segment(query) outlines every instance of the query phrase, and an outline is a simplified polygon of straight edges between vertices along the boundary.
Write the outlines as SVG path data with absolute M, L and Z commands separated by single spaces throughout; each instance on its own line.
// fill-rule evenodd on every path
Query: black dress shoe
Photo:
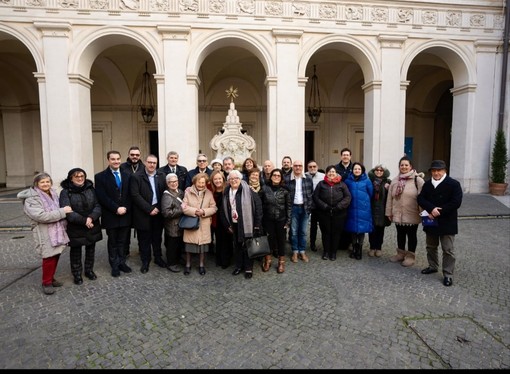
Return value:
M 142 274 L 144 274 L 148 272 L 149 270 L 149 266 L 148 264 L 146 265 L 142 265 L 140 270 Z
M 206 270 L 205 267 L 201 266 L 200 268 L 199 266 L 199 273 L 200 275 L 204 275 L 206 274 Z
M 92 280 L 96 280 L 97 278 L 96 274 L 92 271 L 88 271 L 90 272 L 85 272 L 85 276 L 89 279 Z
M 242 271 L 242 269 L 238 268 L 237 268 L 233 271 L 232 275 L 237 276 L 235 275 L 239 275 Z
M 83 280 L 81 276 L 74 276 L 74 284 L 79 285 L 83 284 Z
M 253 274 L 250 270 L 249 272 L 245 272 L 245 275 L 244 275 L 246 279 L 251 279 L 253 276 Z
M 132 271 L 132 269 L 126 264 L 123 264 L 119 265 L 119 270 L 125 273 L 131 273 Z
M 438 271 L 438 270 L 433 268 L 429 266 L 429 267 L 426 268 L 421 271 L 422 274 L 428 274 L 437 273 Z
M 452 286 L 453 282 L 452 278 L 448 277 L 444 277 L 443 283 L 445 287 L 446 285 L 447 287 Z
M 186 266 L 184 271 L 184 275 L 186 275 L 186 276 L 190 274 L 191 267 L 187 266 Z
M 312 252 L 317 252 L 317 248 L 314 246 L 310 248 Z
M 154 261 L 154 263 L 160 267 L 165 268 L 167 267 L 167 265 L 165 261 L 160 257 L 156 257 Z
M 112 277 L 119 277 L 121 274 L 119 270 L 112 270 L 111 273 Z

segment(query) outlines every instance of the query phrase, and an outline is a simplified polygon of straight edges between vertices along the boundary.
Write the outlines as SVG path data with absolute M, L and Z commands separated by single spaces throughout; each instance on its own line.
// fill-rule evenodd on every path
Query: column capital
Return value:
M 165 40 L 187 40 L 189 36 L 192 27 L 163 26 L 157 26 L 157 30 L 162 36 L 164 41 Z
M 68 37 L 71 30 L 71 24 L 67 23 L 47 22 L 35 21 L 34 26 L 41 32 L 43 37 Z
M 395 35 L 389 35 L 379 34 L 378 39 L 382 48 L 401 48 L 403 43 L 407 40 L 407 36 Z
M 302 30 L 277 29 L 276 29 L 273 29 L 272 32 L 274 37 L 276 41 L 276 43 L 298 44 L 303 34 Z

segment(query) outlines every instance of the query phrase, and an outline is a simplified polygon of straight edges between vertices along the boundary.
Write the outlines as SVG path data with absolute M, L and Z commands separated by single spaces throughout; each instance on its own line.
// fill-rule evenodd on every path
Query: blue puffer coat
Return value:
M 371 211 L 371 200 L 373 193 L 373 186 L 367 175 L 364 173 L 356 180 L 352 173 L 347 178 L 345 182 L 348 187 L 352 197 L 351 202 L 349 206 L 345 229 L 352 233 L 370 233 L 373 229 L 373 223 Z

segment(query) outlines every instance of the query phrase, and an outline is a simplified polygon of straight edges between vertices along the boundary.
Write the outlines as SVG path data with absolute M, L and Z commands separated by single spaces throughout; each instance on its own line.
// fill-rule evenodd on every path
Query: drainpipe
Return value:
M 506 0 L 504 35 L 503 36 L 503 56 L 502 69 L 501 82 L 499 110 L 498 126 L 498 130 L 503 130 L 504 116 L 505 97 L 506 93 L 506 87 L 507 83 L 506 80 L 507 76 L 508 54 L 509 37 L 510 21 L 510 0 Z

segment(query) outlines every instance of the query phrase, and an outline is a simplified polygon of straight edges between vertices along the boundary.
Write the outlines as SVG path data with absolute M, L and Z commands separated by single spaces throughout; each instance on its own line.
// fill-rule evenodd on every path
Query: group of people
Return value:
M 132 271 L 126 260 L 130 254 L 131 234 L 134 227 L 138 242 L 142 273 L 148 273 L 151 262 L 172 272 L 190 274 L 194 257 L 198 257 L 198 274 L 206 275 L 205 254 L 213 252 L 216 265 L 226 270 L 234 262 L 233 276 L 243 273 L 245 278 L 252 279 L 255 260 L 248 256 L 245 245 L 247 238 L 267 235 L 271 253 L 263 257 L 260 265 L 263 272 L 271 270 L 273 257 L 277 258 L 276 272 L 285 273 L 287 239 L 292 249 L 291 262 L 310 262 L 306 251 L 308 239 L 307 230 L 310 225 L 309 248 L 316 252 L 317 229 L 322 230 L 322 260 L 336 260 L 337 250 L 352 247 L 349 257 L 361 260 L 366 233 L 370 247 L 367 255 L 380 258 L 386 227 L 394 223 L 397 234 L 397 251 L 389 260 L 407 267 L 414 265 L 417 242 L 417 230 L 424 214 L 435 225 L 425 225 L 428 267 L 422 270 L 423 275 L 435 273 L 439 269 L 438 248 L 440 242 L 443 253 L 442 267 L 445 287 L 452 285 L 455 262 L 454 238 L 457 233 L 457 211 L 463 201 L 460 183 L 447 175 L 445 161 L 433 160 L 430 169 L 432 178 L 425 183 L 422 174 L 415 170 L 410 159 L 404 155 L 399 162 L 399 175 L 391 180 L 388 169 L 380 163 L 367 172 L 363 164 L 351 161 L 351 151 L 347 148 L 342 149 L 340 162 L 321 170 L 314 160 L 308 161 L 306 173 L 303 162 L 285 155 L 279 169 L 269 159 L 259 168 L 255 158 L 246 158 L 238 171 L 232 156 L 214 160 L 209 164 L 207 156 L 201 153 L 196 157 L 196 167 L 190 170 L 179 164 L 178 152 L 169 151 L 166 165 L 157 169 L 158 158 L 150 154 L 142 161 L 139 147 L 134 146 L 129 149 L 127 161 L 122 163 L 120 152 L 112 150 L 107 153 L 108 167 L 95 175 L 93 183 L 82 168 L 72 168 L 60 185 L 62 189 L 59 196 L 50 175 L 43 173 L 36 175 L 32 187 L 19 193 L 17 197 L 24 200 L 24 211 L 32 221 L 37 252 L 43 257 L 42 286 L 44 294 L 53 294 L 62 283 L 54 278 L 60 255 L 66 246 L 70 247 L 71 273 L 77 286 L 83 283 L 82 273 L 90 280 L 97 279 L 94 269 L 95 244 L 103 238 L 102 229 L 106 232 L 109 264 L 113 278 Z M 196 217 L 199 229 L 182 229 L 179 224 L 182 216 Z M 82 251 L 85 247 L 85 260 L 82 266 Z M 167 249 L 163 257 L 162 244 Z

